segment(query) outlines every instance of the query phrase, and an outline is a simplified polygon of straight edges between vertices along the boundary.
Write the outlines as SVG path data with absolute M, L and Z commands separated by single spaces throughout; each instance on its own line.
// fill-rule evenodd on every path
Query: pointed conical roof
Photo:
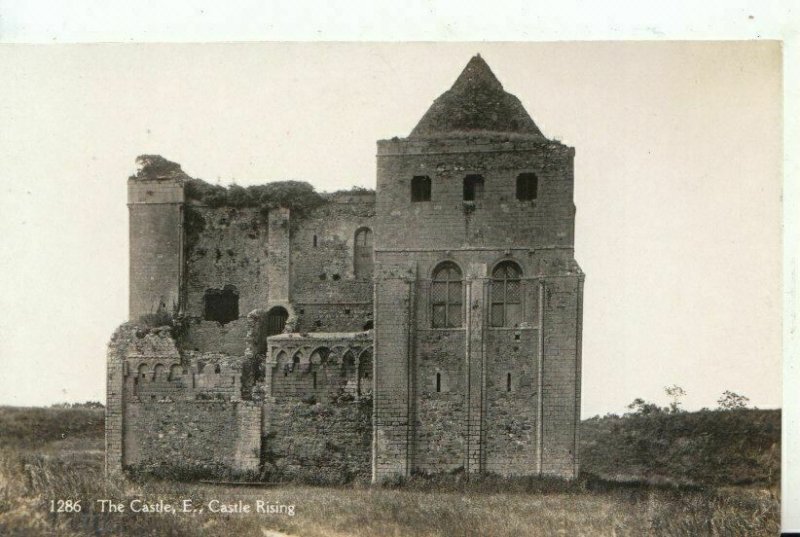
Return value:
M 506 92 L 487 64 L 479 55 L 475 55 L 468 63 L 450 90 L 438 97 L 410 134 L 410 138 L 482 132 L 491 133 L 510 133 L 545 138 L 516 96 Z

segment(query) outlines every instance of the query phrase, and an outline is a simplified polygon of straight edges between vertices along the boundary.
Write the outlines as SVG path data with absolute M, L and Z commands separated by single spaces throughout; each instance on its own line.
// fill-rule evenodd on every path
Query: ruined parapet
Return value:
M 301 479 L 319 483 L 341 483 L 356 479 L 368 480 L 370 471 L 372 395 L 373 389 L 372 332 L 331 333 L 283 334 L 268 337 L 268 343 L 262 437 L 263 464 L 269 480 Z
M 129 467 L 151 472 L 176 473 L 190 471 L 194 474 L 212 476 L 235 472 L 256 472 L 259 463 L 261 406 L 241 399 L 241 357 L 220 353 L 180 352 L 172 335 L 173 327 L 145 328 L 127 324 L 119 328 L 113 337 L 108 350 L 108 385 L 106 431 L 106 472 L 113 473 Z
M 163 327 L 155 329 L 145 329 L 126 323 L 119 327 L 112 336 L 107 349 L 107 395 L 105 429 L 106 443 L 106 472 L 110 474 L 122 471 L 127 462 L 126 441 L 129 432 L 126 426 L 126 414 L 140 377 L 140 372 L 152 367 L 153 375 L 161 375 L 176 365 L 180 365 L 180 355 L 171 336 L 170 327 Z M 161 366 L 157 372 L 155 366 Z
M 362 332 L 320 333 L 288 333 L 269 337 L 266 358 L 266 392 L 274 400 L 327 400 L 345 397 L 354 400 L 372 394 L 373 363 L 372 358 L 373 349 L 372 332 Z

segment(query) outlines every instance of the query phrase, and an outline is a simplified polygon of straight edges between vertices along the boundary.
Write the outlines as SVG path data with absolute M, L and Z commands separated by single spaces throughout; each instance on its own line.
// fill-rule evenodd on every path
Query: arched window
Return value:
M 277 306 L 270 309 L 267 314 L 266 325 L 265 338 L 274 335 L 283 333 L 288 317 L 288 313 L 286 309 L 279 306 Z M 266 339 L 263 346 L 266 348 Z
M 184 368 L 178 364 L 174 364 L 170 367 L 170 371 L 169 375 L 168 380 L 171 381 L 177 380 L 181 378 L 183 374 L 182 369 Z
M 367 279 L 371 278 L 373 270 L 373 242 L 372 231 L 368 228 L 362 228 L 357 230 L 355 235 L 354 256 L 354 274 L 357 279 Z
M 313 365 L 318 365 L 323 366 L 327 365 L 329 355 L 331 350 L 325 347 L 321 347 L 314 350 L 310 356 L 310 360 Z
M 531 201 L 537 199 L 538 181 L 537 176 L 533 173 L 523 173 L 518 175 L 516 185 L 516 196 L 519 201 Z
M 431 287 L 432 323 L 433 328 L 450 328 L 462 326 L 462 273 L 459 267 L 453 262 L 444 262 L 439 265 L 434 272 Z
M 492 272 L 491 293 L 491 325 L 495 327 L 511 327 L 516 326 L 522 321 L 522 309 L 521 270 L 517 264 L 512 261 L 503 261 L 496 266 Z
M 422 202 L 431 200 L 431 179 L 427 176 L 413 176 L 411 183 L 411 202 Z

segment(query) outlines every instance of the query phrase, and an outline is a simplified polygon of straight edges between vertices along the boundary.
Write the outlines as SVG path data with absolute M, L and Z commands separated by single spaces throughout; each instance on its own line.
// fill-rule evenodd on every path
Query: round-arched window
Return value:
M 496 265 L 492 273 L 491 292 L 491 326 L 496 327 L 515 327 L 522 321 L 522 295 L 521 280 L 522 272 L 518 264 L 512 261 L 504 261 Z
M 437 266 L 434 272 L 431 287 L 432 323 L 433 328 L 452 328 L 461 327 L 463 322 L 462 306 L 463 302 L 463 286 L 461 269 L 454 262 L 443 262 Z

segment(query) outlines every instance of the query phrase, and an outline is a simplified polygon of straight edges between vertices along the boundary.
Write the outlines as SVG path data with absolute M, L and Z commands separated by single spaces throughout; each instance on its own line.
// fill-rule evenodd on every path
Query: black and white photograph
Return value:
M 784 48 L 780 39 L 688 40 L 392 41 L 0 44 L 0 227 L 4 286 L 0 305 L 0 535 L 131 535 L 309 537 L 624 535 L 768 536 L 780 534 L 782 505 L 785 209 Z

